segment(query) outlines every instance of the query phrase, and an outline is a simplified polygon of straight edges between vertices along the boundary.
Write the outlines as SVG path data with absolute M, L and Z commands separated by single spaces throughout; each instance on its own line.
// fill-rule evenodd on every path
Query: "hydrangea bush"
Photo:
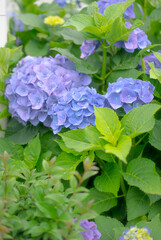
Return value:
M 5 136 L 0 138 L 0 239 L 33 240 L 106 240 L 110 239 L 121 240 L 159 240 L 161 235 L 161 187 L 160 176 L 161 168 L 160 159 L 161 143 L 160 139 L 161 121 L 161 72 L 160 27 L 160 6 L 158 1 L 120 0 L 112 1 L 108 0 L 90 1 L 54 1 L 38 4 L 35 0 L 27 1 L 16 1 L 20 11 L 17 15 L 24 28 L 15 29 L 14 36 L 10 34 L 6 46 L 0 49 L 0 104 L 6 105 L 0 113 L 0 119 L 8 117 L 7 129 L 1 129 Z M 17 47 L 16 38 L 20 38 L 21 45 Z

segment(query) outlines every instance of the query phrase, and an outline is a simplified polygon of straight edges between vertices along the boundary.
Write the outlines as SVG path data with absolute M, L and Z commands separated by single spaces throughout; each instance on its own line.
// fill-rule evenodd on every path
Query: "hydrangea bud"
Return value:
M 80 226 L 86 230 L 84 231 L 82 231 L 80 232 L 84 239 L 85 240 L 100 240 L 101 236 L 101 233 L 98 231 L 97 226 L 93 221 L 90 221 L 90 222 L 87 220 L 81 220 L 80 222 Z
M 130 229 L 126 230 L 120 238 L 120 240 L 134 240 L 138 239 L 139 240 L 139 239 L 144 240 L 153 240 L 152 236 L 151 238 L 150 236 L 151 230 L 146 227 L 140 228 L 135 227 L 137 226 L 131 226 Z
M 148 74 L 149 74 L 151 68 L 150 67 L 148 63 L 149 61 L 149 63 L 153 62 L 155 67 L 156 68 L 161 69 L 161 63 L 156 57 L 153 53 L 150 53 L 150 54 L 144 57 L 143 60 L 145 63 L 145 71 L 146 69 L 145 73 Z M 157 52 L 161 53 L 161 49 L 160 51 Z M 140 64 L 141 66 L 141 63 Z
M 81 46 L 80 48 L 81 52 L 81 54 L 80 58 L 85 58 L 85 59 L 96 51 L 96 50 L 100 45 L 100 41 L 96 40 L 84 40 L 84 41 Z
M 123 79 L 121 76 L 115 83 L 109 83 L 109 88 L 108 86 L 106 97 L 109 103 L 113 109 L 117 109 L 123 107 L 126 113 L 130 111 L 132 109 L 140 105 L 146 104 L 151 102 L 153 98 L 153 95 L 154 87 L 150 82 L 137 79 L 127 78 Z
M 95 126 L 95 122 L 94 107 L 92 106 L 100 107 L 104 107 L 105 105 L 105 96 L 98 94 L 95 89 L 87 87 L 81 87 L 77 88 L 72 88 L 68 93 L 67 91 L 61 98 L 57 98 L 54 94 L 51 94 L 47 101 L 48 114 L 52 120 L 51 127 L 56 135 L 63 127 L 72 129 L 83 128 L 91 124 Z
M 126 2 L 126 0 L 99 0 L 97 3 L 99 9 L 99 13 L 103 15 L 104 15 L 104 10 L 109 6 L 113 4 L 121 3 L 122 2 Z M 125 11 L 123 15 L 124 18 L 126 19 L 135 18 L 134 7 L 132 3 Z
M 147 35 L 144 32 L 144 31 L 139 28 L 134 29 L 131 33 L 130 36 L 127 41 L 119 41 L 114 44 L 115 46 L 119 48 L 121 47 L 125 49 L 125 51 L 132 53 L 133 53 L 135 49 L 142 49 L 146 48 L 148 44 L 152 44 L 151 43 L 148 39 Z M 130 28 L 132 26 L 131 23 L 127 22 L 125 24 L 126 28 Z
M 6 85 L 5 95 L 9 102 L 9 111 L 15 119 L 25 124 L 29 121 L 36 126 L 39 122 L 43 122 L 46 126 L 50 126 L 50 117 L 48 116 L 47 101 L 50 95 L 54 95 L 56 98 L 60 98 L 72 88 L 90 85 L 91 79 L 88 75 L 79 72 L 75 69 L 75 65 L 72 61 L 65 57 L 58 54 L 55 58 L 49 57 L 34 57 L 28 56 L 24 58 L 18 63 L 17 67 L 13 69 L 13 75 L 6 80 Z

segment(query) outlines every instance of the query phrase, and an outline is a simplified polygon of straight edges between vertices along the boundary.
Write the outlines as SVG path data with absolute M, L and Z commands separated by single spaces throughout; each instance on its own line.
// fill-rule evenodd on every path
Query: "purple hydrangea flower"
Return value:
M 63 127 L 72 129 L 83 128 L 91 124 L 95 125 L 94 107 L 92 106 L 100 107 L 104 107 L 105 105 L 105 96 L 98 94 L 95 89 L 87 87 L 80 87 L 78 88 L 73 88 L 68 92 L 62 96 L 63 97 L 58 98 L 53 94 L 51 94 L 47 101 L 48 114 L 52 120 L 51 127 L 53 130 L 54 134 L 58 133 Z
M 121 47 L 125 49 L 125 51 L 132 53 L 133 53 L 135 49 L 142 49 L 146 48 L 148 44 L 152 44 L 151 43 L 148 39 L 147 35 L 144 32 L 144 31 L 139 28 L 134 29 L 131 33 L 130 36 L 127 41 L 119 41 L 114 44 L 115 46 L 119 48 Z M 129 22 L 126 22 L 125 25 L 128 29 L 129 28 L 132 26 Z
M 104 15 L 104 10 L 109 6 L 113 4 L 121 3 L 122 2 L 126 2 L 126 0 L 99 0 L 97 3 L 99 9 L 99 13 L 103 15 Z M 124 18 L 126 19 L 135 18 L 134 7 L 132 3 L 125 11 L 123 15 Z
M 140 105 L 146 104 L 151 102 L 153 98 L 153 95 L 154 87 L 150 82 L 137 79 L 127 78 L 123 79 L 121 76 L 115 83 L 109 83 L 109 88 L 108 86 L 106 97 L 109 103 L 113 109 L 117 109 L 121 107 L 124 109 L 126 113 L 130 111 L 132 109 Z
M 150 53 L 150 54 L 144 57 L 143 60 L 145 63 L 145 69 L 146 69 L 145 73 L 148 74 L 149 74 L 151 68 L 150 67 L 148 63 L 146 62 L 151 62 L 149 63 L 153 62 L 155 67 L 156 68 L 161 69 L 161 62 L 157 59 L 153 53 Z M 160 51 L 157 52 L 161 53 L 161 49 Z M 141 63 L 140 64 L 141 66 Z
M 137 228 L 137 226 L 131 226 L 130 229 L 126 230 L 120 238 L 120 240 L 135 240 L 139 239 L 146 240 L 153 240 L 152 236 L 151 238 L 150 236 L 151 230 L 146 227 L 141 228 Z
M 96 51 L 96 50 L 100 45 L 100 41 L 96 40 L 84 40 L 84 41 L 81 46 L 80 48 L 81 52 L 81 54 L 80 58 L 85 58 L 85 59 Z
M 94 222 L 91 221 L 90 223 L 88 220 L 81 220 L 80 222 L 80 226 L 86 230 L 84 231 L 82 231 L 80 232 L 84 239 L 85 240 L 100 240 L 101 235 L 102 234 L 98 231 L 97 226 Z
M 48 106 L 47 102 L 50 96 L 54 96 L 56 100 L 60 98 L 69 92 L 73 88 L 78 88 L 83 86 L 87 86 L 91 83 L 91 78 L 87 75 L 79 72 L 75 69 L 75 65 L 72 61 L 65 57 L 58 54 L 55 58 L 49 57 L 34 57 L 28 56 L 24 58 L 18 63 L 17 67 L 13 69 L 13 73 L 11 77 L 6 80 L 6 86 L 5 95 L 9 102 L 9 110 L 13 117 L 24 124 L 28 121 L 32 123 L 33 125 L 37 125 L 39 122 L 43 122 L 45 126 L 49 126 L 52 120 L 48 115 Z

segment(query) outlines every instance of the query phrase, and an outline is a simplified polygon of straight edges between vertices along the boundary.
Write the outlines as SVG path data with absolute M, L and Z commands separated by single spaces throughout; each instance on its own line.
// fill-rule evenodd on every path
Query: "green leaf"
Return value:
M 114 67 L 115 71 L 122 70 L 131 69 L 135 70 L 133 69 L 137 68 L 138 64 L 138 55 L 137 57 L 136 53 L 131 54 L 126 52 L 122 52 L 124 51 L 122 50 L 117 53 L 120 55 L 115 55 L 115 58 L 113 60 L 116 58 L 120 57 L 121 58 L 120 61 L 117 63 L 116 61 L 116 66 Z M 121 57 L 120 56 L 121 54 Z
M 62 152 L 56 159 L 55 163 L 54 161 L 54 166 L 63 168 L 64 170 L 64 174 L 63 179 L 70 179 L 73 174 L 73 173 L 80 162 L 83 161 L 83 160 L 80 155 L 76 156 L 75 156 L 72 154 L 64 152 Z
M 110 143 L 114 145 L 116 145 L 116 144 L 121 133 L 120 127 L 121 129 L 121 124 L 116 113 L 112 110 L 108 108 L 100 108 L 94 107 L 95 111 L 96 121 L 95 119 L 96 127 L 103 136 L 104 134 L 104 137 L 101 137 Z
M 117 163 L 106 163 L 103 169 L 103 173 L 99 176 L 96 177 L 94 181 L 94 185 L 97 190 L 103 192 L 108 192 L 113 193 L 116 197 L 118 192 L 118 191 L 120 187 L 120 180 L 121 176 L 120 169 Z
M 152 44 L 154 45 L 149 45 L 145 48 L 140 50 L 138 54 L 138 56 L 140 55 L 144 55 L 142 54 L 147 53 L 147 50 L 157 47 L 161 46 L 161 44 Z
M 60 7 L 56 2 L 52 2 L 50 3 L 42 3 L 39 7 L 40 10 L 47 13 L 49 17 L 50 16 L 56 16 L 60 14 L 61 11 L 62 13 L 62 8 L 60 8 Z
M 153 104 L 145 104 L 147 105 L 140 106 L 131 110 L 129 113 L 124 116 L 121 122 L 124 129 L 123 132 L 133 138 L 143 133 L 148 132 L 154 127 L 155 122 L 154 115 L 161 107 L 161 105 Z
M 0 104 L 7 105 L 8 105 L 8 100 L 6 100 L 4 95 L 0 95 Z
M 109 193 L 105 193 L 97 191 L 95 188 L 94 188 L 90 189 L 90 191 L 89 196 L 86 198 L 85 202 L 87 203 L 92 200 L 94 200 L 94 202 L 90 208 L 91 209 L 95 211 L 100 214 L 101 213 L 109 210 L 115 206 L 117 205 L 117 199 L 113 194 Z
M 0 119 L 10 116 L 12 115 L 8 112 L 8 107 L 4 107 L 4 108 L 0 113 Z
M 87 11 L 90 16 L 94 17 L 94 15 L 98 13 L 98 7 L 96 2 L 95 1 L 93 2 L 92 3 L 88 5 Z
M 59 216 L 58 221 L 69 223 L 67 222 L 72 222 L 73 220 L 73 218 L 70 213 L 66 212 L 64 212 Z
M 141 71 L 139 71 L 135 69 L 128 69 L 126 70 L 121 70 L 113 71 L 107 79 L 108 82 L 113 82 L 118 81 L 116 80 L 120 77 L 125 78 L 131 78 L 131 77 L 135 79 L 136 79 L 141 75 L 144 73 Z
M 62 139 L 59 139 L 55 141 L 59 146 L 61 149 L 63 151 L 67 153 L 71 153 L 76 156 L 80 154 L 80 153 L 74 150 L 67 147 Z
M 41 222 L 43 223 L 39 223 L 41 224 L 37 226 L 31 226 L 33 227 L 29 229 L 27 233 L 30 234 L 31 234 L 32 237 L 37 237 L 41 235 L 46 232 L 50 231 L 50 225 L 44 222 Z
M 86 27 L 82 30 L 92 34 L 93 35 L 97 36 L 96 37 L 95 39 L 101 39 L 103 37 L 102 32 L 103 31 L 99 30 L 101 29 L 95 26 L 88 26 Z
M 39 138 L 39 133 L 36 137 L 31 140 L 25 148 L 24 151 L 24 160 L 25 162 L 29 167 L 31 169 L 35 167 L 37 162 L 38 161 L 41 150 L 41 146 Z
M 108 217 L 103 216 L 100 216 L 96 217 L 95 221 L 98 229 L 101 233 L 101 240 L 114 240 L 115 238 L 115 236 L 114 229 L 117 228 L 123 227 L 123 224 L 116 219 Z
M 46 25 L 44 24 L 43 19 L 38 16 L 39 15 L 28 13 L 23 13 L 25 14 L 20 14 L 18 17 L 23 23 L 24 24 L 31 27 L 35 28 L 42 32 L 42 31 L 46 31 L 48 29 Z
M 79 152 L 91 150 L 99 150 L 103 149 L 103 145 L 105 142 L 105 141 L 100 139 L 100 135 L 101 136 L 98 130 L 93 126 L 90 126 L 83 129 L 73 130 L 72 130 L 65 133 L 59 134 L 62 138 L 64 142 L 67 147 L 76 151 Z
M 64 48 L 64 49 L 69 47 L 70 43 L 66 41 L 59 42 L 55 42 L 53 41 L 49 43 L 49 46 L 52 48 L 56 48 L 54 47 L 59 48 Z
M 68 27 L 73 27 L 77 29 L 79 31 L 83 30 L 86 27 L 91 26 L 95 26 L 93 18 L 91 16 L 84 14 L 75 14 L 77 15 L 73 15 L 70 19 L 67 20 L 63 26 Z
M 43 202 L 39 201 L 36 201 L 35 203 L 38 208 L 44 215 L 44 217 L 50 218 L 55 220 L 55 218 L 56 220 L 58 216 L 57 215 L 57 210 L 52 203 L 41 201 Z
M 156 120 L 155 125 L 152 131 L 149 136 L 149 143 L 153 146 L 159 150 L 161 150 L 161 139 L 160 135 L 161 131 L 161 122 L 160 120 Z
M 106 25 L 107 25 L 108 21 L 107 20 L 102 14 L 96 13 L 94 16 L 94 20 L 97 27 L 100 28 Z
M 153 53 L 157 59 L 161 62 L 161 53 L 157 52 L 153 52 Z M 160 9 L 161 11 L 161 8 Z
M 17 62 L 21 59 L 23 55 L 22 46 L 20 46 L 15 49 L 11 49 L 12 56 L 11 57 L 9 61 L 9 66 L 14 66 L 12 65 L 17 64 Z
M 11 158 L 17 160 L 23 160 L 23 147 L 19 145 L 13 143 L 10 139 L 6 138 L 0 138 L 0 154 L 2 154 L 3 155 L 5 151 L 10 155 L 11 155 Z
M 67 28 L 63 28 L 60 33 L 64 38 L 66 40 L 70 40 L 74 42 L 75 44 L 80 45 L 81 45 L 84 39 L 82 36 L 83 35 L 74 29 Z
M 154 79 L 158 79 L 161 84 L 161 69 L 155 68 L 155 66 L 153 62 L 151 63 L 147 62 L 149 65 L 151 69 L 150 70 L 150 78 Z
M 44 152 L 51 151 L 55 157 L 56 156 L 59 155 L 61 152 L 61 150 L 58 145 L 56 141 L 59 137 L 58 136 L 53 134 L 53 132 L 49 131 L 46 133 L 41 136 L 40 135 L 41 147 L 42 152 Z
M 156 215 L 157 217 L 158 213 L 161 213 L 161 200 L 157 201 L 151 205 L 149 212 L 148 218 L 151 219 L 153 219 Z M 161 217 L 160 215 L 160 219 L 161 221 Z
M 150 17 L 151 22 L 157 21 L 161 20 L 161 7 L 156 9 L 155 9 L 151 12 Z
M 110 144 L 106 144 L 104 147 L 106 153 L 110 153 L 113 154 L 121 160 L 126 163 L 126 158 L 131 148 L 132 144 L 131 138 L 130 137 L 125 135 L 121 135 L 118 141 L 117 146 L 113 146 Z
M 113 154 L 108 154 L 102 151 L 98 150 L 99 151 L 95 151 L 97 157 L 98 157 L 102 160 L 109 162 L 115 162 L 115 156 L 114 158 Z
M 2 48 L 1 46 L 0 51 L 0 70 L 1 70 L 6 73 L 7 73 L 9 65 L 9 61 L 12 55 L 11 52 L 12 51 L 8 48 Z
M 148 194 L 148 196 L 150 200 L 150 205 L 151 205 L 157 201 L 161 199 L 161 195 L 156 195 Z
M 37 56 L 43 56 L 47 55 L 47 54 L 49 50 L 47 43 L 42 43 L 36 40 L 30 40 L 25 46 L 25 52 L 27 55 L 39 57 Z
M 105 9 L 104 13 L 107 20 L 114 19 L 118 18 L 119 17 L 123 16 L 123 14 L 125 11 L 135 0 L 128 0 L 125 2 L 118 3 L 116 4 L 112 4 Z
M 24 126 L 18 122 L 14 119 L 10 119 L 10 121 L 8 123 L 6 131 L 5 136 L 13 141 L 14 143 L 22 145 L 27 144 L 32 138 L 36 136 L 38 132 L 38 128 L 31 125 Z
M 141 27 L 139 26 L 143 25 L 142 21 L 138 20 L 135 20 L 133 24 L 130 28 L 126 28 L 125 23 L 125 21 L 123 17 L 118 17 L 120 18 L 116 18 L 116 19 L 113 23 L 111 29 L 111 31 L 110 32 L 106 34 L 106 38 L 109 42 L 111 45 L 118 41 L 123 40 L 125 41 L 128 40 L 129 37 L 133 29 L 134 30 L 136 28 Z
M 125 173 L 123 173 L 123 175 L 125 179 L 128 183 L 129 185 L 138 187 L 139 188 L 144 192 L 146 193 L 155 194 L 161 195 L 161 185 L 160 178 L 155 168 L 155 163 L 149 159 L 145 158 L 138 158 L 131 161 L 130 162 L 127 167 L 127 169 Z
M 36 167 L 38 171 L 42 171 L 42 167 L 48 174 L 50 172 L 49 168 L 50 169 L 49 161 L 50 161 L 52 157 L 52 152 L 50 151 L 46 151 L 48 152 L 41 153 L 41 154 L 37 162 Z
M 52 49 L 58 52 L 64 56 L 68 57 L 70 59 L 74 62 L 75 62 L 75 66 L 77 70 L 83 73 L 90 74 L 96 73 L 98 71 L 99 67 L 99 66 L 98 64 L 98 68 L 95 66 L 93 66 L 90 64 L 85 60 L 83 60 L 78 58 L 74 55 L 67 49 L 55 48 Z
M 138 189 L 138 188 L 133 187 L 128 190 L 126 198 L 127 212 L 127 218 L 129 222 L 131 220 L 137 218 L 146 214 L 147 214 L 148 211 L 150 206 L 150 201 L 147 195 L 143 192 Z

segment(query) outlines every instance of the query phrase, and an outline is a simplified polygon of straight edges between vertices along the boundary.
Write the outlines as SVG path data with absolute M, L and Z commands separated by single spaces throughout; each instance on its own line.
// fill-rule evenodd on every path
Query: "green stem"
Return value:
M 146 21 L 147 15 L 147 0 L 145 0 L 144 3 L 144 13 L 143 20 Z
M 142 140 L 149 134 L 147 133 L 145 134 L 144 135 L 144 136 L 137 141 L 139 142 L 136 142 L 134 146 L 137 146 L 139 144 L 141 144 L 139 143 L 143 141 Z
M 114 71 L 112 70 L 111 70 L 105 75 L 105 79 Z
M 103 51 L 103 55 L 102 70 L 101 77 L 103 82 L 102 91 L 106 90 L 105 89 L 105 85 L 106 75 L 106 67 L 107 63 L 106 65 L 107 61 L 106 63 L 107 59 L 107 51 L 106 44 L 107 46 L 106 40 L 103 40 L 103 45 L 102 43 Z
M 102 78 L 96 74 L 93 75 L 97 78 L 97 79 L 102 80 Z

